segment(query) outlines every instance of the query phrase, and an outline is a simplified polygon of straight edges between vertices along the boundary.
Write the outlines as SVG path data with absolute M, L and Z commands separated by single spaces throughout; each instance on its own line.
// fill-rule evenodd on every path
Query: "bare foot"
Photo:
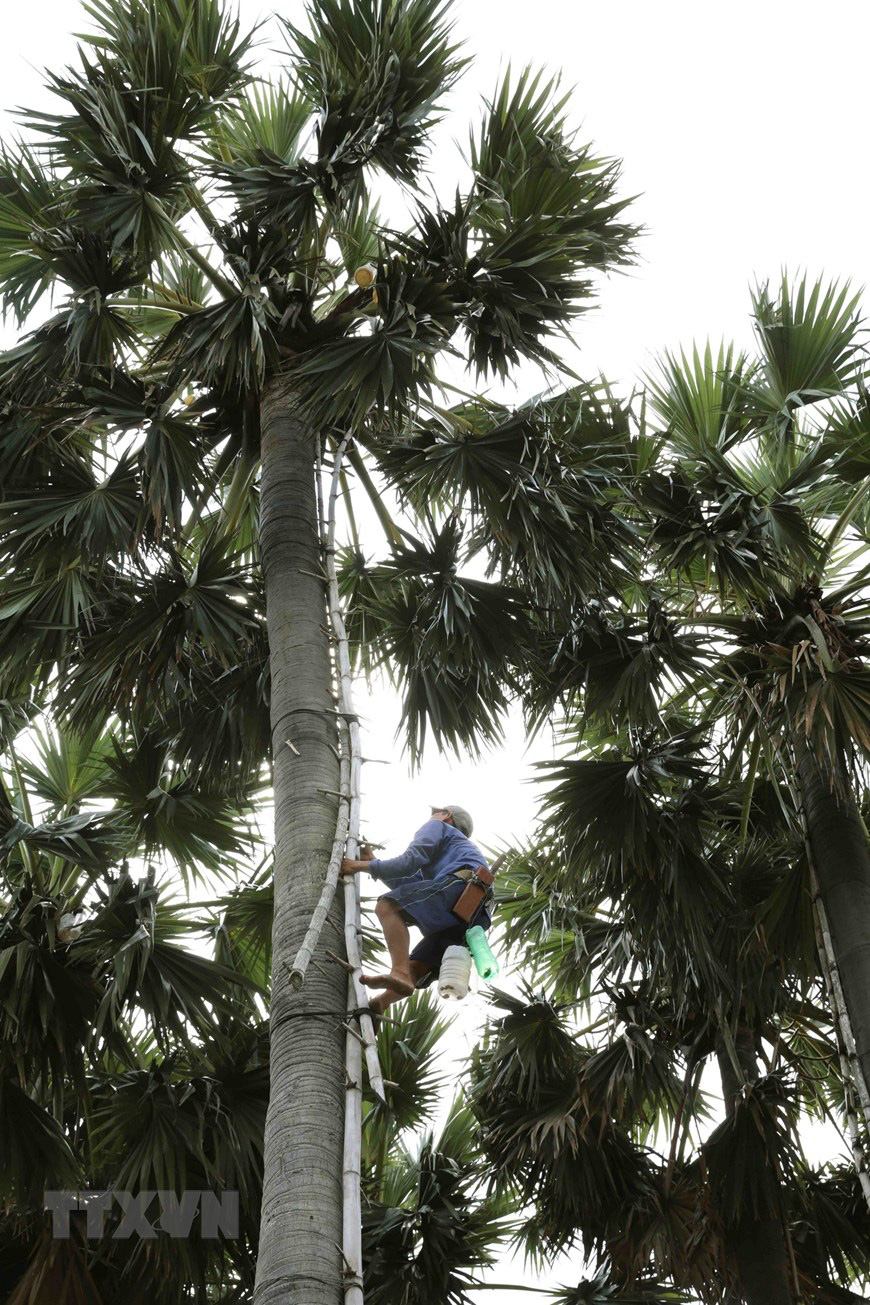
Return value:
M 361 981 L 365 986 L 383 988 L 402 996 L 410 996 L 414 990 L 414 985 L 409 974 L 405 975 L 393 972 L 387 974 L 373 975 L 361 975 Z

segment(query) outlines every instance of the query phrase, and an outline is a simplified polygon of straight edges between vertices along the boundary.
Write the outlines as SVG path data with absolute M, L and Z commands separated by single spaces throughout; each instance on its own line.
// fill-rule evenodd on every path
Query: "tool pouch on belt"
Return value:
M 494 880 L 494 874 L 488 867 L 480 866 L 472 869 L 468 877 L 467 885 L 451 909 L 453 914 L 466 923 L 470 923 L 483 903 L 490 891 Z

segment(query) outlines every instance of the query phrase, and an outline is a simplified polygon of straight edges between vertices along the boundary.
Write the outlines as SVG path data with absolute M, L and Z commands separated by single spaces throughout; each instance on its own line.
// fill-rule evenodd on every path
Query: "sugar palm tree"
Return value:
M 793 817 L 805 828 L 837 988 L 865 1112 L 870 1118 L 867 942 L 863 923 L 870 882 L 870 865 L 860 807 L 868 745 L 867 618 L 867 402 L 858 300 L 845 288 L 784 281 L 775 296 L 764 286 L 753 298 L 758 354 L 739 357 L 731 347 L 666 357 L 650 386 L 650 411 L 660 435 L 638 440 L 639 525 L 648 543 L 642 581 L 629 596 L 628 606 L 577 609 L 540 686 L 541 711 L 579 685 L 590 710 L 638 726 L 657 720 L 667 701 L 699 707 L 699 719 L 721 721 L 733 750 L 733 766 L 754 774 L 765 770 L 787 781 Z
M 763 1084 L 759 1041 L 776 1023 L 748 985 L 751 975 L 723 966 L 737 940 L 719 936 L 720 921 L 753 922 L 737 952 L 745 969 L 756 950 L 793 985 L 825 979 L 815 996 L 829 1052 L 839 1055 L 839 1105 L 845 1095 L 859 1169 L 863 1169 L 861 1133 L 850 1078 L 864 1088 L 867 927 L 863 903 L 869 862 L 860 813 L 866 787 L 866 674 L 862 662 L 866 624 L 866 406 L 856 300 L 844 289 L 784 281 L 775 297 L 764 287 L 754 297 L 759 356 L 739 357 L 730 349 L 667 357 L 649 385 L 648 421 L 633 442 L 642 566 L 628 577 L 619 602 L 578 604 L 550 643 L 549 657 L 530 663 L 530 699 L 539 718 L 561 704 L 580 756 L 561 776 L 554 827 L 574 830 L 558 855 L 573 860 L 600 890 L 583 891 L 578 867 L 575 890 L 559 898 L 558 860 L 543 877 L 580 954 L 574 955 L 549 935 L 543 949 L 564 972 L 572 997 L 585 992 L 593 962 L 670 973 L 667 991 L 684 997 L 700 984 L 693 1003 L 720 1030 L 718 1058 L 726 1107 L 741 1084 Z M 767 1167 L 768 1217 L 741 1228 L 734 1223 L 741 1193 L 746 1207 L 757 1208 L 741 1183 L 729 1177 L 732 1202 L 724 1248 L 745 1299 L 791 1299 L 803 1264 L 787 1214 L 793 1187 L 782 1193 L 783 1160 L 773 1147 L 754 1156 Z M 819 1253 L 823 1233 L 813 1248 L 818 1283 L 827 1259 L 849 1280 L 841 1252 Z M 794 934 L 780 956 L 770 930 L 784 911 Z M 721 846 L 703 832 L 711 811 L 729 839 Z M 787 852 L 765 843 L 766 821 L 781 828 Z M 625 935 L 619 922 L 631 894 L 633 922 Z M 753 815 L 760 794 L 769 809 L 754 830 Z M 607 809 L 609 826 L 601 829 L 595 808 Z M 640 795 L 647 784 L 658 793 L 652 804 Z M 607 898 L 616 904 L 612 918 L 600 912 Z M 672 789 L 694 778 L 684 797 Z
M 614 486 L 626 469 L 623 421 L 607 394 L 580 385 L 513 411 L 480 397 L 445 407 L 435 382 L 438 356 L 455 354 L 483 376 L 502 377 L 524 359 L 555 369 L 549 338 L 589 304 L 592 274 L 627 261 L 634 231 L 623 219 L 616 165 L 578 142 L 566 122 L 568 97 L 531 70 L 503 78 L 472 137 L 465 179 L 447 203 L 430 201 L 423 160 L 440 104 L 463 68 L 443 0 L 310 0 L 303 25 L 281 20 L 287 53 L 274 82 L 256 76 L 251 38 L 218 0 L 92 0 L 85 7 L 95 25 L 74 68 L 47 75 L 59 112 L 25 114 L 26 142 L 9 147 L 0 167 L 0 293 L 20 322 L 53 291 L 62 305 L 0 360 L 4 483 L 1 677 L 8 697 L 35 699 L 82 732 L 116 719 L 123 735 L 155 735 L 173 766 L 244 804 L 272 765 L 275 832 L 271 1072 L 257 1301 L 337 1302 L 343 1283 L 339 1259 L 342 1048 L 326 1013 L 344 1006 L 345 976 L 320 950 L 301 995 L 283 981 L 320 896 L 336 820 L 339 761 L 317 500 L 317 470 L 339 457 L 351 523 L 371 506 L 393 554 L 373 569 L 352 545 L 341 574 L 367 664 L 386 665 L 405 689 L 406 738 L 416 755 L 427 729 L 439 743 L 477 745 L 498 735 L 498 715 L 519 680 L 529 638 L 569 596 L 607 588 L 631 537 L 614 510 Z M 412 213 L 402 231 L 377 218 L 378 178 L 398 183 Z M 383 480 L 397 490 L 417 532 L 395 522 Z M 463 578 L 462 566 L 482 553 L 490 579 Z

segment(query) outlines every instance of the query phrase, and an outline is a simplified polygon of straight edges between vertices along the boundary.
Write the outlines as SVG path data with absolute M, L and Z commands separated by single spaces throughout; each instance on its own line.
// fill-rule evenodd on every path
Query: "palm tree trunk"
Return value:
M 254 1301 L 260 1305 L 341 1305 L 342 1166 L 345 1095 L 343 1015 L 346 1005 L 346 972 L 325 957 L 331 938 L 321 938 L 304 989 L 296 992 L 287 976 L 318 901 L 335 831 L 339 772 L 336 727 L 316 505 L 314 433 L 301 416 L 292 392 L 280 377 L 268 384 L 261 403 L 262 461 L 260 545 L 265 587 L 270 654 L 275 823 L 275 898 L 271 1024 L 271 1092 L 266 1124 L 261 1232 Z M 336 900 L 337 926 L 342 927 L 341 905 Z
M 726 1244 L 733 1258 L 736 1269 L 739 1298 L 748 1305 L 794 1305 L 795 1297 L 789 1252 L 782 1220 L 775 1216 L 754 1217 L 752 1213 L 748 1213 L 726 1231 Z M 735 1099 L 743 1084 L 726 1050 L 722 1047 L 717 1052 L 726 1112 L 729 1117 L 735 1112 Z M 748 1028 L 739 1028 L 735 1041 L 738 1061 L 745 1081 L 751 1082 L 759 1076 L 753 1034 Z
M 865 830 L 848 780 L 840 764 L 836 777 L 827 767 L 823 768 L 805 742 L 797 739 L 795 746 L 799 782 L 812 860 L 832 945 L 832 976 L 841 988 L 854 1047 L 854 1066 L 859 1098 L 867 1112 L 870 1083 L 870 857 Z

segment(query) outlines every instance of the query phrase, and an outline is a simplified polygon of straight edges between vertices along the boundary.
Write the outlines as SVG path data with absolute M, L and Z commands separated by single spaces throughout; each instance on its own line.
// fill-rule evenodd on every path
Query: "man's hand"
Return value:
M 351 875 L 359 872 L 368 868 L 368 864 L 373 858 L 372 848 L 367 844 L 361 844 L 359 851 L 359 858 L 355 859 L 346 857 L 341 861 L 340 872 L 342 876 Z

